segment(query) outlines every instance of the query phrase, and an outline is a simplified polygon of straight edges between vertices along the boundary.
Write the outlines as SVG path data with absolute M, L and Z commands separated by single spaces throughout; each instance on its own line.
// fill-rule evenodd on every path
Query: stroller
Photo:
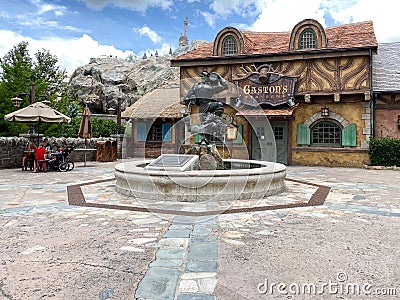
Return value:
M 62 172 L 70 171 L 74 169 L 74 163 L 69 157 L 72 152 L 74 148 L 73 146 L 65 148 L 62 152 L 56 152 L 55 157 L 53 160 L 49 161 L 49 169 L 52 170 L 58 170 Z

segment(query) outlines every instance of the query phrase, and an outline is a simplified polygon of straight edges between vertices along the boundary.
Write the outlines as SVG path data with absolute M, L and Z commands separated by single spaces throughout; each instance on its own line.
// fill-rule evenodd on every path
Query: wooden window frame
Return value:
M 314 49 L 318 49 L 318 40 L 316 32 L 311 28 L 306 28 L 300 33 L 298 43 L 298 49 L 301 50 Z
M 342 145 L 342 132 L 343 128 L 336 122 L 334 120 L 328 119 L 330 120 L 322 119 L 324 120 L 320 120 L 311 126 L 310 127 L 310 145 L 313 146 L 318 146 L 337 147 L 341 147 Z M 325 135 L 329 133 L 329 131 L 325 132 L 325 130 L 318 134 L 322 134 L 324 135 L 322 138 L 322 142 L 315 142 L 314 137 L 314 130 L 319 126 L 323 124 L 331 124 L 338 130 L 333 132 L 334 135 L 338 135 L 335 137 L 326 137 Z M 333 140 L 331 139 L 338 140 L 338 142 L 325 142 L 325 140 Z
M 225 56 L 233 55 L 237 55 L 238 53 L 238 46 L 237 41 L 234 36 L 230 35 L 228 35 L 223 39 L 222 44 L 221 54 Z

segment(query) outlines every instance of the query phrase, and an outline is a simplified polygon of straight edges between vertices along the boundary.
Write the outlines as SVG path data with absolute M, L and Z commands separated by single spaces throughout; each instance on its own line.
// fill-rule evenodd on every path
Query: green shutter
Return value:
M 243 128 L 242 124 L 238 124 L 238 129 L 237 138 L 232 142 L 236 144 L 241 144 L 243 139 L 242 134 Z
M 357 134 L 356 128 L 356 124 L 351 124 L 342 129 L 342 146 L 356 146 L 356 132 Z
M 300 145 L 310 145 L 310 130 L 306 125 L 302 124 L 297 124 L 297 144 Z
M 171 142 L 172 140 L 172 125 L 168 123 L 164 123 L 163 125 L 162 123 L 162 138 L 163 142 Z
M 140 142 L 146 141 L 146 123 L 138 123 L 137 126 L 137 141 Z
M 201 142 L 202 138 L 201 134 L 195 134 L 194 137 L 194 143 L 196 143 L 196 144 Z

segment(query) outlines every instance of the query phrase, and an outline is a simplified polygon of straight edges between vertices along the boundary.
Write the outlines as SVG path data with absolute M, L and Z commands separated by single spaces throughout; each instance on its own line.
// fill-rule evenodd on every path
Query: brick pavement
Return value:
M 0 299 L 135 299 L 265 299 L 270 298 L 287 299 L 287 295 L 261 293 L 258 286 L 267 277 L 278 282 L 328 281 L 344 270 L 352 281 L 373 283 L 374 288 L 395 288 L 400 293 L 398 268 L 400 260 L 398 252 L 399 238 L 393 235 L 400 227 L 400 172 L 389 170 L 370 170 L 345 168 L 304 167 L 288 166 L 288 178 L 332 188 L 322 205 L 227 213 L 201 217 L 165 214 L 155 209 L 169 205 L 171 210 L 206 210 L 216 209 L 211 205 L 185 206 L 162 203 L 152 203 L 153 213 L 149 212 L 74 206 L 68 205 L 67 186 L 103 181 L 99 184 L 88 184 L 81 190 L 87 202 L 134 206 L 131 199 L 126 199 L 113 191 L 113 163 L 90 163 L 85 167 L 78 165 L 73 171 L 64 173 L 54 172 L 34 174 L 16 169 L 0 170 L 1 178 L 0 225 L 4 234 L 0 244 Z M 316 190 L 308 185 L 288 181 L 288 192 L 272 197 L 266 205 L 307 202 Z M 347 298 L 343 293 L 333 295 L 326 293 L 321 297 L 326 299 Z M 311 295 L 300 295 L 300 299 L 310 299 Z M 243 207 L 244 203 L 235 203 L 236 207 Z

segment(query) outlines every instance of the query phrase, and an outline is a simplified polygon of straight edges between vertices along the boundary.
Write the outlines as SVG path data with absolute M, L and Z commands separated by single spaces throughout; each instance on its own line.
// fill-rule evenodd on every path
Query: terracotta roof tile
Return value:
M 248 109 L 242 110 L 236 113 L 237 116 L 249 116 L 247 117 L 254 116 L 290 116 L 292 115 L 295 108 L 289 108 L 285 109 L 263 109 L 265 110 L 257 109 Z
M 327 47 L 324 49 L 344 49 L 364 47 L 377 47 L 377 42 L 372 21 L 365 21 L 356 23 L 341 25 L 325 28 L 325 32 L 327 40 Z M 291 32 L 260 32 L 246 31 L 242 30 L 241 33 L 245 41 L 246 55 L 261 54 L 275 54 L 288 52 Z M 213 49 L 213 43 L 205 43 L 191 51 L 174 58 L 175 61 L 212 57 Z

